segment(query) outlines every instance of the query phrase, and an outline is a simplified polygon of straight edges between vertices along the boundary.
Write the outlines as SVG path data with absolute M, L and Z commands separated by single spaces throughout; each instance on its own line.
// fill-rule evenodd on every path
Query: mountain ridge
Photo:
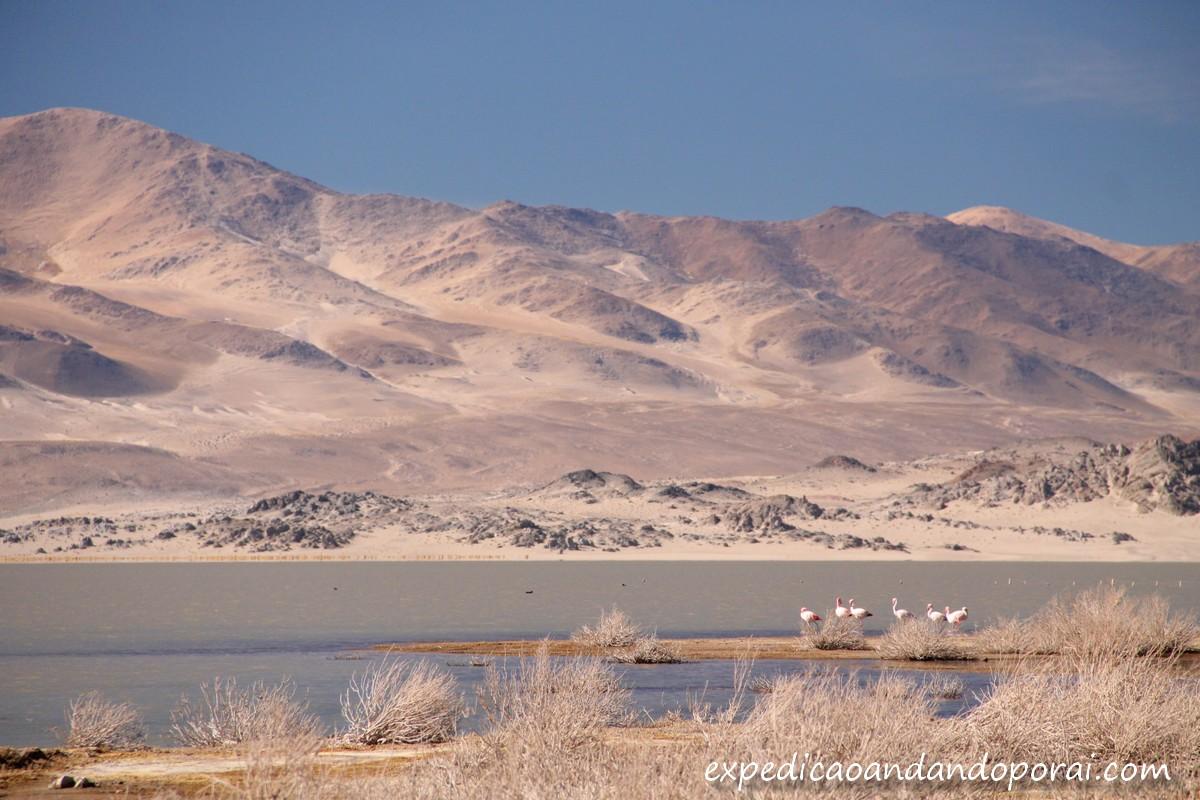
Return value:
M 913 457 L 943 445 L 993 446 L 1027 435 L 1088 435 L 1123 440 L 1160 432 L 1195 433 L 1200 411 L 1200 272 L 1189 259 L 1196 243 L 1147 247 L 1117 243 L 996 207 L 974 207 L 943 218 L 911 211 L 881 216 L 855 207 L 834 207 L 807 219 L 753 222 L 499 202 L 480 209 L 401 195 L 341 193 L 262 162 L 119 116 L 89 110 L 55 109 L 0 121 L 0 319 L 15 334 L 0 342 L 0 392 L 7 403 L 0 439 L 83 438 L 149 446 L 239 470 L 264 484 L 285 479 L 272 459 L 297 447 L 343 453 L 311 473 L 357 484 L 485 485 L 519 454 L 502 452 L 522 436 L 561 452 L 537 455 L 519 468 L 535 480 L 569 470 L 574 450 L 607 452 L 606 470 L 653 476 L 668 468 L 695 475 L 727 462 L 731 469 L 784 466 L 790 455 L 838 438 L 863 442 L 868 457 Z M 662 454 L 631 454 L 628 439 L 646 425 L 678 437 Z M 71 397 L 94 434 L 61 419 L 63 396 Z M 891 417 L 900 434 L 887 444 L 867 428 Z M 106 378 L 102 391 L 90 391 L 85 365 Z M 39 331 L 53 331 L 77 345 L 38 339 Z

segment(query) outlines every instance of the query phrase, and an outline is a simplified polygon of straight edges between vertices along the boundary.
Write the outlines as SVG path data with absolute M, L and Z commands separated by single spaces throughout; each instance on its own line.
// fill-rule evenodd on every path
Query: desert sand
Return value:
M 1162 436 L 1131 448 L 1062 439 L 904 462 L 863 463 L 849 456 L 833 457 L 791 475 L 645 481 L 624 474 L 590 470 L 573 471 L 545 484 L 488 492 L 394 496 L 368 491 L 300 490 L 240 502 L 206 503 L 86 504 L 61 509 L 52 516 L 26 514 L 9 517 L 0 524 L 0 553 L 8 560 L 378 559 L 383 560 L 496 559 L 826 559 L 1186 561 L 1199 559 L 1200 445 Z

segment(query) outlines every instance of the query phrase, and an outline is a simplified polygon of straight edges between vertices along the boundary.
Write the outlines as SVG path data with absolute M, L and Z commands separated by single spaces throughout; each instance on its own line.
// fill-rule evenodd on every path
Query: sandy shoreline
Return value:
M 883 666 L 902 668 L 937 669 L 986 672 L 1019 662 L 1032 657 L 1007 654 L 983 653 L 966 660 L 920 661 L 885 659 L 879 654 L 876 642 L 869 637 L 863 650 L 818 650 L 805 645 L 804 636 L 738 636 L 734 637 L 660 637 L 660 641 L 676 648 L 684 661 L 752 659 L 760 660 L 831 661 L 877 660 Z M 603 656 L 607 653 L 572 639 L 539 639 L 381 643 L 373 646 L 371 650 L 395 653 L 504 657 L 526 657 L 535 655 L 544 645 L 551 656 Z M 1200 639 L 1180 659 L 1180 666 L 1190 670 L 1200 668 Z M 977 635 L 963 633 L 954 637 L 966 644 L 969 651 Z
M 372 553 L 336 552 L 231 553 L 216 555 L 192 553 L 176 555 L 160 554 L 137 555 L 13 554 L 0 556 L 0 564 L 201 563 L 280 563 L 311 562 L 315 563 L 530 562 L 579 563 L 608 562 L 632 563 L 685 561 L 692 562 L 838 562 L 1011 563 L 1194 564 L 1200 567 L 1200 557 L 1175 558 L 1147 553 L 1136 555 L 1113 548 L 1105 552 L 1094 548 L 1065 553 L 1060 549 L 1032 548 L 993 553 L 959 553 L 944 549 L 913 553 L 891 553 L 884 551 L 834 551 L 808 546 L 746 545 L 724 548 L 710 546 L 694 549 L 655 548 L 616 552 L 588 552 L 516 551 L 482 552 L 468 545 L 450 552 Z

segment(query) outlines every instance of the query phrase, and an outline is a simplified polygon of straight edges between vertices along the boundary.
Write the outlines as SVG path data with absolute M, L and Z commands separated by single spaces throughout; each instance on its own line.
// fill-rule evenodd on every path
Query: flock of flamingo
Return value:
M 968 619 L 968 608 L 965 606 L 955 611 L 946 606 L 943 611 L 934 610 L 932 603 L 928 603 L 925 615 L 932 623 L 949 623 L 957 628 Z M 861 620 L 874 615 L 870 610 L 856 605 L 855 598 L 850 598 L 849 605 L 843 605 L 841 597 L 837 595 L 834 613 L 837 618 Z M 891 600 L 892 613 L 899 622 L 906 622 L 916 619 L 916 614 L 906 609 L 898 607 L 898 598 L 894 596 Z M 800 619 L 808 626 L 824 619 L 806 606 L 800 609 Z

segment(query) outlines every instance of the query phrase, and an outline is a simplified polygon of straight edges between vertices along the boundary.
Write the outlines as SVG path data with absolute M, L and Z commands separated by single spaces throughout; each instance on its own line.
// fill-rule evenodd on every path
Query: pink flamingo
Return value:
M 813 623 L 821 621 L 822 617 L 806 607 L 802 607 L 800 610 L 800 618 L 810 629 Z
M 897 608 L 898 598 L 894 597 L 891 599 L 892 605 L 892 612 L 898 621 L 904 622 L 913 619 L 914 615 L 909 610 Z
M 854 619 L 859 620 L 873 616 L 872 612 L 862 607 L 855 607 L 855 598 L 850 598 L 850 613 Z
M 939 611 L 934 610 L 930 602 L 927 606 L 927 610 L 926 615 L 929 620 L 936 623 L 944 623 L 946 620 L 946 615 Z
M 947 607 L 946 610 L 946 619 L 957 628 L 960 624 L 968 618 L 968 610 L 965 606 L 958 610 L 952 611 Z
M 836 596 L 835 616 L 839 618 L 846 618 L 850 616 L 851 612 L 850 608 L 843 606 L 840 596 Z M 853 604 L 853 600 L 851 600 L 851 604 Z

